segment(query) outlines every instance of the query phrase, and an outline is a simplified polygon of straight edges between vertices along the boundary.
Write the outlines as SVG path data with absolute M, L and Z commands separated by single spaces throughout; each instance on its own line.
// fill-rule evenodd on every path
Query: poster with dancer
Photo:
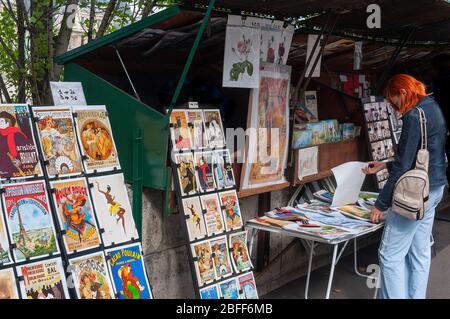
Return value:
M 211 249 L 209 241 L 205 240 L 191 245 L 191 249 L 194 260 L 196 275 L 199 288 L 215 280 L 215 272 L 212 257 Z
M 8 269 L 4 269 L 0 270 L 0 300 L 13 299 L 19 299 L 19 297 L 14 272 L 12 268 L 6 268 Z
M 77 258 L 69 259 L 70 269 L 74 283 L 76 294 L 78 299 L 115 299 L 112 284 L 110 279 L 106 262 L 103 251 L 83 256 Z
M 81 153 L 85 158 L 83 162 L 86 173 L 92 173 L 96 171 L 107 171 L 115 168 L 120 169 L 120 165 L 107 112 L 105 106 L 74 106 L 72 109 L 75 117 L 78 139 L 80 142 Z
M 151 289 L 143 260 L 141 244 L 137 243 L 110 249 L 105 251 L 112 280 L 115 292 L 119 299 L 153 299 L 153 295 Z
M 207 234 L 205 226 L 204 218 L 203 217 L 203 213 L 200 202 L 199 197 L 192 197 L 190 198 L 182 199 L 183 210 L 186 217 L 186 221 L 190 242 L 197 239 L 204 238 Z
M 219 287 L 220 297 L 224 299 L 239 299 L 239 292 L 237 279 L 235 277 L 228 280 L 220 282 L 218 285 Z
M 213 193 L 215 194 L 204 195 L 200 197 L 201 203 L 203 208 L 205 212 L 204 215 L 207 233 L 209 237 L 210 236 L 224 232 L 225 228 L 221 212 L 221 206 L 217 194 Z
M 202 110 L 187 110 L 186 113 L 187 113 L 188 121 L 191 124 L 190 129 L 190 133 L 192 140 L 192 147 L 197 150 L 203 149 L 207 147 L 208 143 Z
M 175 154 L 175 163 L 177 164 L 178 180 L 182 196 L 191 195 L 195 194 L 197 191 L 197 183 L 195 175 L 194 161 L 192 153 L 185 153 L 187 154 L 181 153 L 183 154 Z
M 174 151 L 185 150 L 192 148 L 191 136 L 191 132 L 189 128 L 186 114 L 185 110 L 181 109 L 174 109 L 170 115 L 170 123 L 171 125 L 170 130 L 173 149 Z
M 229 239 L 229 244 L 231 251 L 233 265 L 236 272 L 242 272 L 248 270 L 253 267 L 249 255 L 247 245 L 247 231 L 242 231 L 242 232 L 230 234 Z
M 203 299 L 219 299 L 219 293 L 217 285 L 213 285 L 200 289 L 200 298 Z
M 61 229 L 64 230 L 63 239 L 67 253 L 77 252 L 100 246 L 100 237 L 91 202 L 87 188 L 86 180 L 83 178 L 76 179 L 65 180 L 49 182 L 53 190 L 53 196 Z
M 235 181 L 231 158 L 230 153 L 228 149 L 218 150 L 213 151 L 213 165 L 215 180 L 216 178 L 217 188 L 221 189 L 228 188 L 235 186 Z
M 225 47 L 223 69 L 223 87 L 258 88 L 259 82 L 260 53 L 261 39 L 260 18 L 246 17 L 244 20 L 241 16 L 235 15 L 229 15 L 227 23 L 225 42 Z
M 125 243 L 134 239 L 138 239 L 139 237 L 132 213 L 132 209 L 130 204 L 123 174 L 114 174 L 105 176 L 93 177 L 88 179 L 91 189 L 91 193 L 96 215 L 99 223 L 99 227 L 104 230 L 101 235 L 105 246 L 109 246 L 113 244 Z
M 13 251 L 14 257 L 17 262 L 23 261 L 27 259 L 34 259 L 59 252 L 53 220 L 48 198 L 45 181 L 34 181 L 11 184 L 5 184 L 2 196 L 3 204 L 5 208 L 7 225 L 9 232 L 11 242 L 15 244 Z
M 222 148 L 226 146 L 224 129 L 222 123 L 220 112 L 219 110 L 204 110 L 204 116 L 206 131 L 208 139 L 209 144 L 208 145 L 210 149 L 218 148 Z
M 11 256 L 9 247 L 10 247 L 8 239 L 8 235 L 6 229 L 3 217 L 4 217 L 3 210 L 0 206 L 0 264 L 3 265 L 7 265 L 12 263 L 13 261 Z
M 213 174 L 213 162 L 212 151 L 206 152 L 198 152 L 194 153 L 195 167 L 196 171 L 196 175 L 199 189 L 199 192 L 207 192 L 214 191 L 216 187 L 215 180 Z
M 239 203 L 236 191 L 232 190 L 233 191 L 228 191 L 219 193 L 219 196 L 225 222 L 225 226 L 227 231 L 229 231 L 243 227 L 241 211 L 240 210 Z
M 0 104 L 0 179 L 10 179 L 31 177 L 36 175 L 43 176 L 32 129 L 28 107 L 26 104 Z
M 46 167 L 49 177 L 62 176 L 67 176 L 79 174 L 83 172 L 82 164 L 75 133 L 71 109 L 67 107 L 32 107 L 34 117 L 36 118 L 36 125 L 38 133 L 38 139 L 40 143 L 44 159 L 47 163 Z
M 213 261 L 216 279 L 219 280 L 224 277 L 230 276 L 233 272 L 229 255 L 229 251 L 226 236 L 221 236 L 210 241 L 210 245 L 213 258 L 212 257 Z
M 288 149 L 289 115 L 289 106 L 290 66 L 267 64 L 263 64 L 260 75 L 260 90 L 252 90 L 251 106 L 248 115 L 249 128 L 253 128 L 254 134 L 250 134 L 246 159 L 243 167 L 241 189 L 248 189 L 279 184 L 286 181 L 284 174 L 287 160 Z
M 16 267 L 18 276 L 24 278 L 20 282 L 21 299 L 70 299 L 67 288 L 66 280 L 61 258 L 53 258 L 55 259 L 46 260 Z
M 253 272 L 249 272 L 238 277 L 239 286 L 244 298 L 247 299 L 258 299 L 258 295 L 256 287 L 256 285 L 254 277 Z

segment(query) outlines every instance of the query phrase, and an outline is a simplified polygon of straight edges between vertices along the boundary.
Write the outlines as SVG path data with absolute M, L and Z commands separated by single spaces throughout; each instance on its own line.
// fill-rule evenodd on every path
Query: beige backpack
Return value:
M 426 119 L 424 112 L 419 106 L 418 109 L 420 118 L 421 140 L 421 147 L 417 154 L 416 164 L 415 168 L 408 171 L 399 178 L 395 185 L 392 200 L 392 211 L 412 220 L 419 220 L 423 219 L 427 206 L 429 195 L 429 179 L 428 175 L 429 153 L 427 149 L 427 142 Z

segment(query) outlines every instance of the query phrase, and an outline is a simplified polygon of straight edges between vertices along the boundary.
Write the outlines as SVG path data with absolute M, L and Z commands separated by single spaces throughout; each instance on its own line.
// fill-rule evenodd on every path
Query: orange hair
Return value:
M 424 84 L 413 77 L 409 75 L 405 74 L 398 74 L 393 76 L 389 79 L 384 91 L 385 98 L 392 104 L 392 106 L 396 109 L 402 114 L 413 108 L 422 97 L 427 96 L 426 89 Z M 392 97 L 395 96 L 400 95 L 400 90 L 403 89 L 406 91 L 406 95 L 401 97 L 402 104 L 400 108 L 391 102 Z

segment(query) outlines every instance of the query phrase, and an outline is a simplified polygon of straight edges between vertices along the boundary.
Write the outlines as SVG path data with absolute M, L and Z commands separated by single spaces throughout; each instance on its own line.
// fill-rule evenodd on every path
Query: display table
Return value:
M 247 228 L 252 230 L 249 246 L 250 256 L 252 252 L 254 241 L 259 231 L 265 231 L 302 239 L 307 242 L 310 248 L 307 276 L 307 280 L 305 290 L 305 299 L 308 299 L 308 295 L 311 271 L 313 256 L 315 247 L 319 244 L 324 244 L 333 245 L 333 251 L 330 274 L 329 276 L 327 289 L 325 298 L 329 300 L 333 280 L 335 267 L 343 253 L 349 242 L 353 240 L 354 242 L 354 267 L 355 273 L 359 276 L 368 278 L 369 276 L 362 274 L 358 271 L 357 258 L 357 239 L 361 237 L 372 233 L 380 229 L 384 226 L 384 223 L 376 224 L 369 228 L 362 230 L 362 231 L 347 237 L 331 240 L 320 237 L 289 230 L 274 226 L 258 224 L 249 220 L 246 224 Z M 342 243 L 342 245 L 339 251 L 339 247 Z

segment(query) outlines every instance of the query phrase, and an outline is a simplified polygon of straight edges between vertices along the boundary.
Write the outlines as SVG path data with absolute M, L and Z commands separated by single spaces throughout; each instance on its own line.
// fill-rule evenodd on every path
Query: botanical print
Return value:
M 248 252 L 247 245 L 247 231 L 231 234 L 229 238 L 230 244 L 230 248 L 232 252 L 232 261 L 235 268 L 236 272 L 241 272 L 250 269 L 252 265 Z
M 67 285 L 61 258 L 52 259 L 16 267 L 19 277 L 24 277 L 20 282 L 20 286 L 22 297 L 22 299 L 70 299 L 67 289 Z
M 225 149 L 226 150 L 217 150 L 213 151 L 213 167 L 215 179 L 217 184 L 217 188 L 221 189 L 235 186 L 235 181 L 231 158 L 229 150 Z
M 12 268 L 8 268 L 6 269 L 0 270 L 0 300 L 9 299 L 19 299 L 14 272 Z
M 238 279 L 240 290 L 243 294 L 244 299 L 258 299 L 258 297 L 256 285 L 254 277 L 253 272 L 249 272 L 238 277 Z
M 203 213 L 200 202 L 199 197 L 194 197 L 190 198 L 182 199 L 184 214 L 188 216 L 186 220 L 187 227 L 190 241 L 191 241 L 205 237 L 207 235 L 203 215 Z
M 76 252 L 100 246 L 100 237 L 97 225 L 91 203 L 87 188 L 86 180 L 82 177 L 77 179 L 56 181 L 49 183 L 54 190 L 53 196 L 60 225 L 64 232 L 63 237 L 67 253 Z
M 101 235 L 105 246 L 127 242 L 139 238 L 138 232 L 135 224 L 123 174 L 113 174 L 109 175 L 89 178 L 89 183 L 92 185 L 91 190 L 92 198 L 100 228 L 104 230 Z
M 191 244 L 191 248 L 192 254 L 195 259 L 195 268 L 198 282 L 198 286 L 203 286 L 211 282 L 215 279 L 215 272 L 211 252 L 210 242 L 206 240 L 195 244 Z
M 242 227 L 243 223 L 242 222 L 242 218 L 237 195 L 236 191 L 231 191 L 223 192 L 219 193 L 220 202 L 223 209 L 223 214 L 225 222 L 226 230 L 228 231 Z
M 220 148 L 224 147 L 226 143 L 225 140 L 225 136 L 221 118 L 219 110 L 204 110 L 204 117 L 207 135 L 209 144 L 209 148 L 213 149 L 216 148 Z
M 0 104 L 0 179 L 13 178 L 23 178 L 36 175 L 41 176 L 42 172 L 31 126 L 30 116 L 27 104 Z
M 232 268 L 230 260 L 229 253 L 226 236 L 222 236 L 217 238 L 210 241 L 211 250 L 213 258 L 214 267 L 216 278 L 217 279 L 228 276 L 232 274 Z
M 263 62 L 280 64 L 280 59 L 278 55 L 280 48 L 283 56 L 287 52 L 284 52 L 284 44 L 281 40 L 284 21 L 277 20 L 263 19 L 261 23 L 262 30 L 261 31 L 261 61 Z
M 138 243 L 105 250 L 106 255 L 109 256 L 108 265 L 112 279 L 116 294 L 119 299 L 153 299 L 153 295 L 151 289 L 144 264 L 141 245 Z
M 217 285 L 213 285 L 200 289 L 200 298 L 203 299 L 219 299 L 219 293 Z
M 261 31 L 259 27 L 259 18 L 246 17 L 245 22 L 241 16 L 229 15 L 227 25 L 225 43 L 224 63 L 223 70 L 223 87 L 258 88 L 261 36 Z
M 196 168 L 196 174 L 200 193 L 201 192 L 206 192 L 215 190 L 216 186 L 215 180 L 213 174 L 213 163 L 212 152 L 195 152 L 194 156 Z
M 261 71 L 260 90 L 253 90 L 251 99 L 252 103 L 249 113 L 249 126 L 256 131 L 250 137 L 247 158 L 243 167 L 241 189 L 245 189 L 272 185 L 285 182 L 284 171 L 286 165 L 288 148 L 289 116 L 289 105 L 290 67 L 281 65 L 264 64 Z
M 220 296 L 224 299 L 239 299 L 239 292 L 237 280 L 236 278 L 233 278 L 219 283 L 218 286 L 219 286 Z
M 15 245 L 13 251 L 16 261 L 23 261 L 26 259 L 33 259 L 55 253 L 59 252 L 58 246 L 56 240 L 55 230 L 46 190 L 46 186 L 44 181 L 9 184 L 4 185 L 3 201 L 6 213 L 6 218 L 11 240 Z
M 43 154 L 44 160 L 49 162 L 46 166 L 47 170 L 49 176 L 77 174 L 82 173 L 82 165 L 75 134 L 71 109 L 63 107 L 33 107 L 33 114 L 37 119 L 36 125 L 39 133 L 38 135 Z
M 175 161 L 177 165 L 178 179 L 180 189 L 182 196 L 195 194 L 197 191 L 197 184 L 195 175 L 194 162 L 192 153 L 183 154 L 175 154 Z
M 0 206 L 0 264 L 5 265 L 12 263 L 12 259 L 9 248 L 10 246 L 8 240 L 8 236 L 6 231 L 5 224 L 3 218 L 3 210 Z
M 203 115 L 203 110 L 188 110 L 186 111 L 189 123 L 191 124 L 190 129 L 190 133 L 192 140 L 192 147 L 195 149 L 202 149 L 208 146 L 208 140 L 207 138 Z
M 185 110 L 173 110 L 170 116 L 170 121 L 171 127 L 170 129 L 173 148 L 174 151 L 190 149 L 192 145 L 191 142 L 191 136 L 186 115 Z
M 206 211 L 204 215 L 206 226 L 208 236 L 210 236 L 223 232 L 225 229 L 222 217 L 221 210 L 221 206 L 218 199 L 217 194 L 213 193 L 215 194 L 205 195 L 201 196 L 200 198 L 203 209 Z
M 109 277 L 108 270 L 103 252 L 100 252 L 76 258 L 70 259 L 68 263 L 72 266 L 71 268 L 73 279 L 74 279 L 75 289 L 78 299 L 114 299 L 114 295 L 112 285 Z
M 88 158 L 83 161 L 86 173 L 92 173 L 96 171 L 107 171 L 115 168 L 120 169 L 118 157 L 107 112 L 105 106 L 78 106 L 72 108 L 75 115 L 78 138 L 80 143 L 82 154 Z
M 50 86 L 53 98 L 54 105 L 87 105 L 84 93 L 81 82 L 50 82 Z
M 279 44 L 278 50 L 277 63 L 280 64 L 284 64 L 284 66 L 287 62 L 290 50 L 295 29 L 296 28 L 292 25 L 288 25 L 287 27 L 283 29 L 282 34 L 282 38 Z

